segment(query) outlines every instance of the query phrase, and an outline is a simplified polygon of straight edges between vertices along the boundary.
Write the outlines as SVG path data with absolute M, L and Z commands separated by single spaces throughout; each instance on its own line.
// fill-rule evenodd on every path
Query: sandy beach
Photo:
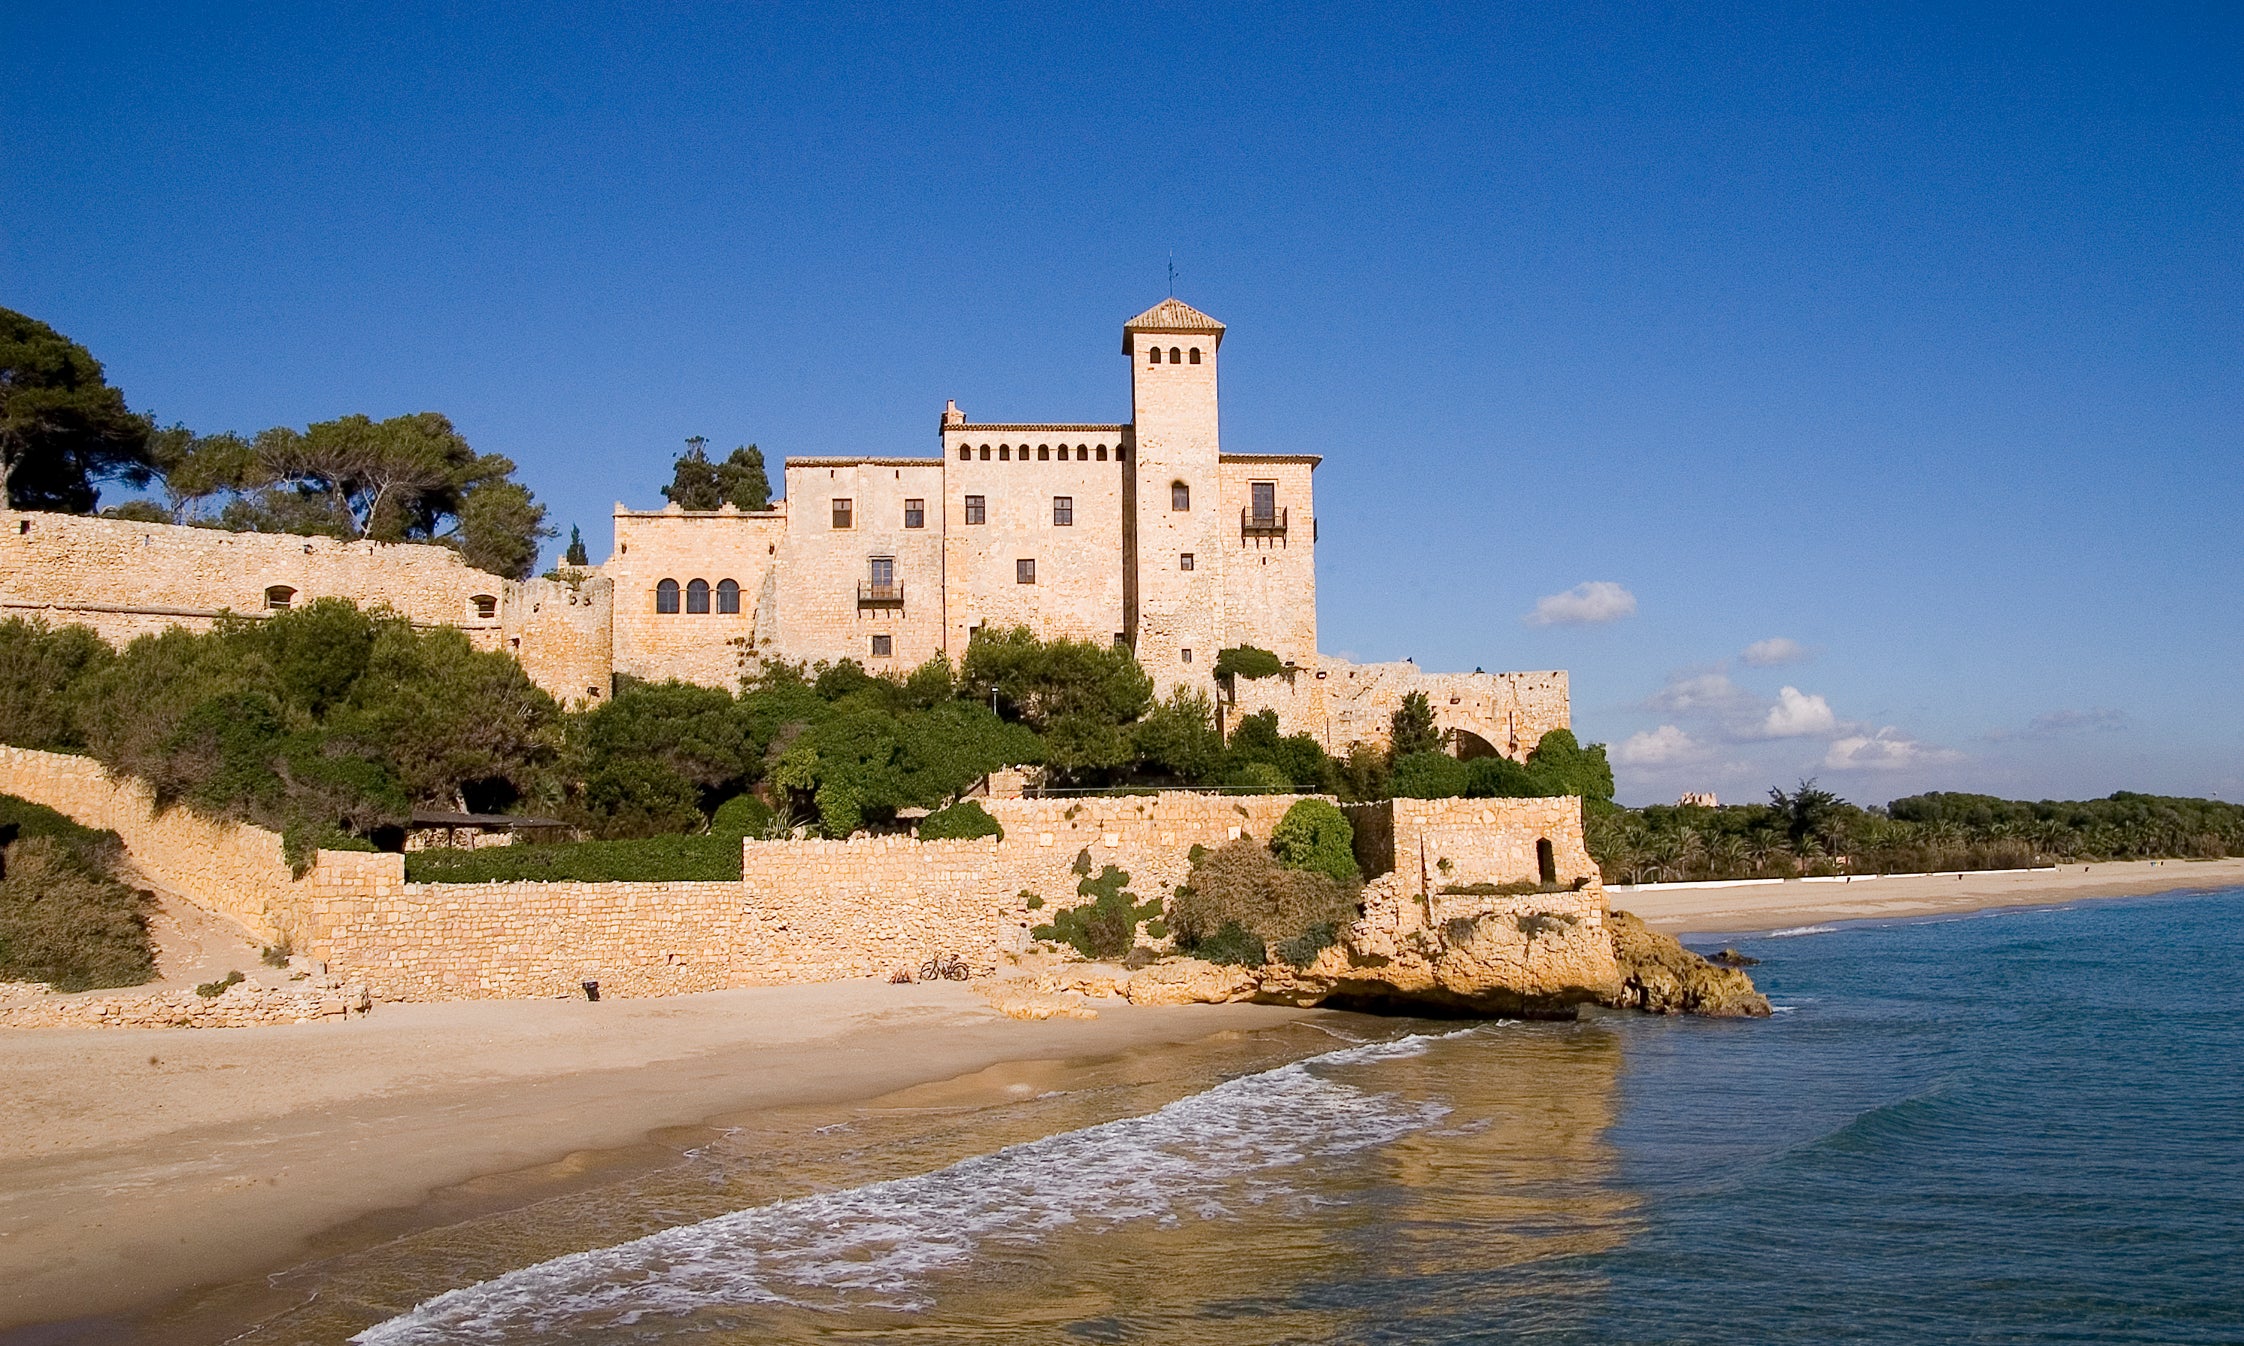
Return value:
M 1635 891 L 1609 889 L 1609 906 L 1634 913 L 1653 927 L 1677 934 L 1744 934 L 1840 921 L 1905 918 L 2014 906 L 2059 903 L 2082 899 L 2244 885 L 2244 858 L 2209 861 L 2144 861 L 2065 866 L 2051 870 L 1857 878 L 1850 880 L 1798 880 L 1749 886 L 1658 887 Z
M 316 1235 L 375 1212 L 408 1208 L 449 1185 L 646 1143 L 653 1133 L 759 1107 L 861 1100 L 1009 1061 L 1090 1056 L 1284 1023 L 1306 1012 L 1273 1007 L 1102 1007 L 1096 1021 L 1017 1022 L 1000 1016 L 964 987 L 857 981 L 631 1001 L 470 1002 L 381 1006 L 370 1018 L 346 1023 L 226 1030 L 22 1030 L 0 1035 L 0 1065 L 11 1085 L 0 1093 L 0 1328 L 121 1311 L 280 1264 L 308 1249 Z

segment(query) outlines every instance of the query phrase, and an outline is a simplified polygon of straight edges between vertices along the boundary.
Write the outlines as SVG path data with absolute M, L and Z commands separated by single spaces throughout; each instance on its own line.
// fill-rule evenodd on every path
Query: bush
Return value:
M 13 618 L 0 623 L 0 742 L 22 747 L 61 751 L 83 751 L 84 743 L 76 719 L 77 688 L 82 680 L 114 659 L 112 651 L 91 629 L 77 625 L 52 630 L 43 624 Z
M 1253 680 L 1280 676 L 1284 671 L 1284 663 L 1272 652 L 1255 646 L 1240 646 L 1219 650 L 1214 666 L 1214 677 L 1220 681 L 1228 681 L 1237 678 Z
M 1269 794 L 1284 794 L 1294 792 L 1294 783 L 1284 770 L 1272 763 L 1256 761 L 1245 763 L 1235 768 L 1228 777 L 1227 784 L 1248 793 Z
M 405 855 L 406 879 L 416 883 L 738 881 L 742 875 L 742 837 L 711 832 L 692 836 L 664 836 L 622 841 L 593 841 L 467 849 L 433 848 Z
M 245 975 L 238 970 L 232 970 L 222 979 L 197 985 L 194 992 L 199 996 L 208 999 L 215 998 L 234 986 L 246 980 Z
M 1359 883 L 1361 876 L 1353 855 L 1353 827 L 1339 808 L 1322 800 L 1304 799 L 1292 805 L 1273 831 L 1269 847 L 1285 867 L 1325 874 L 1341 884 Z
M 1204 856 L 1196 863 L 1171 908 L 1169 923 L 1182 950 L 1215 961 L 1233 961 L 1247 949 L 1243 939 L 1227 932 L 1233 928 L 1265 945 L 1278 946 L 1282 956 L 1307 951 L 1301 961 L 1312 957 L 1358 916 L 1357 886 L 1311 870 L 1285 868 L 1262 846 L 1244 837 Z
M 1125 888 L 1129 874 L 1109 864 L 1095 877 L 1081 879 L 1078 893 L 1093 900 L 1077 907 L 1056 912 L 1051 923 L 1035 927 L 1031 932 L 1034 938 L 1068 944 L 1090 959 L 1113 960 L 1128 954 L 1136 942 L 1139 922 L 1160 917 L 1161 905 L 1157 900 L 1142 902 Z
M 1003 829 L 978 801 L 966 800 L 929 814 L 920 825 L 917 836 L 923 841 L 988 837 L 1003 838 Z
M 1209 962 L 1259 968 L 1269 961 L 1267 949 L 1263 940 L 1234 921 L 1225 923 L 1216 933 L 1197 942 L 1188 950 L 1192 955 Z
M 1467 765 L 1437 751 L 1420 751 L 1398 758 L 1394 764 L 1391 787 L 1395 797 L 1429 799 L 1456 797 L 1464 794 L 1470 777 Z
M 0 980 L 45 981 L 61 992 L 139 985 L 155 977 L 154 951 L 147 932 L 151 896 L 118 883 L 101 865 L 60 835 L 27 835 L 5 848 L 5 877 L 0 879 Z M 90 833 L 104 839 L 112 834 Z
M 709 828 L 710 835 L 741 839 L 765 836 L 770 830 L 777 814 L 757 796 L 743 794 L 725 801 L 712 816 Z

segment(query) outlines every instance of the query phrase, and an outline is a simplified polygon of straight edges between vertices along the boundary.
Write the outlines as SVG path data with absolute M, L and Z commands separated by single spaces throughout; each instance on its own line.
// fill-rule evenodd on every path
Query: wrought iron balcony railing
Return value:
M 1288 532 L 1288 510 L 1281 508 L 1259 512 L 1250 507 L 1241 510 L 1241 533 L 1243 537 L 1284 537 Z
M 870 581 L 859 581 L 857 602 L 860 608 L 903 607 L 904 603 L 904 588 L 901 582 L 882 583 Z

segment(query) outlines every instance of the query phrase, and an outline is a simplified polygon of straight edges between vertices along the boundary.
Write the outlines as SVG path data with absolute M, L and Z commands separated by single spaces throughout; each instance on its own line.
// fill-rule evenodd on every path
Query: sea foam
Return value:
M 1432 1038 L 1413 1036 L 1339 1050 L 1223 1083 L 1152 1112 L 1007 1147 L 933 1172 L 755 1207 L 601 1249 L 568 1255 L 440 1295 L 351 1339 L 366 1346 L 523 1341 L 565 1330 L 590 1335 L 653 1315 L 682 1315 L 706 1308 L 780 1304 L 910 1309 L 927 1303 L 929 1275 L 969 1264 L 985 1244 L 1029 1244 L 1056 1230 L 1229 1216 L 1234 1204 L 1266 1201 L 1284 1190 L 1269 1174 L 1311 1161 L 1372 1149 L 1440 1121 L 1447 1107 L 1357 1089 L 1323 1076 L 1323 1069 L 1421 1054 Z

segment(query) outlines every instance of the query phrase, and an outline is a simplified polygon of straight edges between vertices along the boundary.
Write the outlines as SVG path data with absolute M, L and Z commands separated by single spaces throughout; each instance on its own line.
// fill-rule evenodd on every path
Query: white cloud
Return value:
M 1706 748 L 1677 725 L 1667 724 L 1650 731 L 1642 731 L 1632 735 L 1614 750 L 1613 758 L 1617 764 L 1632 767 L 1654 767 L 1674 765 L 1701 760 L 1706 754 Z
M 1754 642 L 1746 647 L 1740 657 L 1744 664 L 1755 667 L 1770 667 L 1806 661 L 1810 656 L 1810 651 L 1798 642 L 1786 637 L 1774 637 Z
M 2095 708 L 2084 711 L 2065 709 L 2051 711 L 2035 717 L 2026 730 L 2028 736 L 2047 737 L 2078 731 L 2115 731 L 2124 727 L 2127 719 L 2123 711 L 2109 708 Z
M 1667 713 L 1729 717 L 1743 716 L 1758 717 L 1761 705 L 1753 694 L 1738 686 L 1721 670 L 1693 673 L 1677 673 L 1645 702 L 1648 708 Z
M 1777 703 L 1770 708 L 1762 723 L 1762 733 L 1769 738 L 1807 737 L 1835 733 L 1839 728 L 1837 718 L 1825 698 L 1819 694 L 1805 694 L 1790 685 L 1780 689 Z
M 1590 581 L 1558 594 L 1548 595 L 1538 600 L 1533 611 L 1522 620 L 1533 626 L 1606 624 L 1634 614 L 1637 606 L 1635 596 L 1618 583 L 1607 581 Z
M 1959 760 L 1961 753 L 1924 744 L 1909 738 L 1894 727 L 1888 725 L 1872 734 L 1855 734 L 1840 738 L 1831 743 L 1823 762 L 1823 768 L 1829 770 L 1889 770 Z

